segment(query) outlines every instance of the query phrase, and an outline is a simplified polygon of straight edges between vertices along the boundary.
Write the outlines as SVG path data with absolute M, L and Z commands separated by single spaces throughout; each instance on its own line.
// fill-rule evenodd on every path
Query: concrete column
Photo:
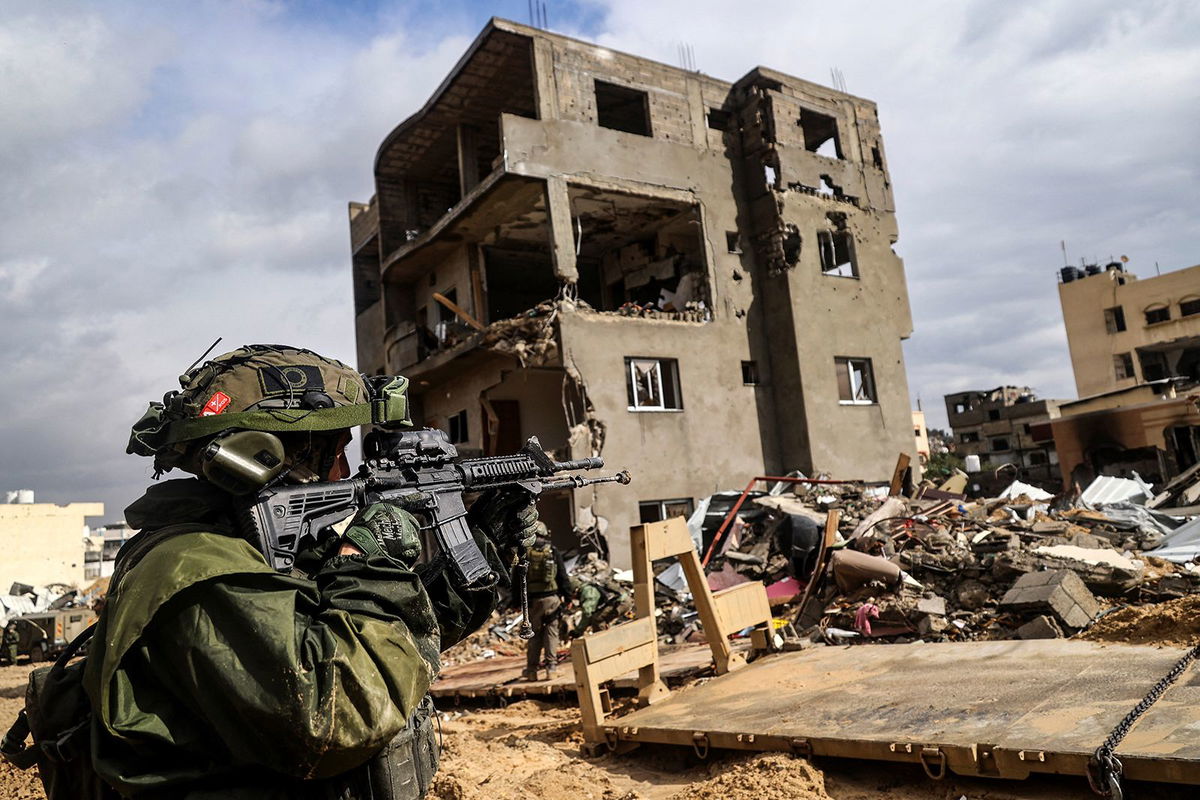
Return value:
M 573 224 L 566 181 L 559 176 L 550 176 L 546 182 L 546 205 L 551 237 L 551 250 L 555 274 L 559 279 L 572 283 L 578 280 Z
M 553 47 L 549 40 L 535 36 L 532 51 L 532 62 L 538 113 L 538 120 L 550 120 L 558 118 L 558 101 L 554 74 L 553 53 Z
M 460 123 L 457 127 L 457 145 L 458 167 L 461 195 L 465 197 L 479 182 L 480 178 L 478 170 L 478 142 L 477 129 L 473 126 Z

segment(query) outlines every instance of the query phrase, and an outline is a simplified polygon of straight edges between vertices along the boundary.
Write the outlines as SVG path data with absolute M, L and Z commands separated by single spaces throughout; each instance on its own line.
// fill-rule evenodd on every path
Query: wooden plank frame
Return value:
M 664 558 L 678 558 L 693 597 L 719 675 L 746 665 L 744 655 L 733 651 L 728 636 L 749 627 L 755 628 L 753 640 L 764 644 L 769 636 L 772 617 L 765 589 L 761 582 L 749 582 L 715 593 L 710 590 L 704 571 L 684 519 L 680 517 L 633 527 L 630 532 L 634 579 L 635 620 L 574 640 L 571 650 L 584 736 L 589 743 L 607 741 L 605 722 L 607 712 L 602 685 L 636 668 L 639 706 L 647 706 L 668 696 L 669 691 L 661 676 L 656 629 L 652 562 Z

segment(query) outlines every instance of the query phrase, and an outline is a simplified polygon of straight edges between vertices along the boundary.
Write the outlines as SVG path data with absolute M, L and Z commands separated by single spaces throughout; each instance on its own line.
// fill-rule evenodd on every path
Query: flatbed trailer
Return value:
M 1087 761 L 1109 733 L 1186 651 L 1177 649 L 1058 640 L 827 647 L 770 655 L 699 685 L 684 688 L 651 705 L 602 722 L 606 743 L 619 748 L 650 742 L 691 746 L 702 754 L 711 747 L 919 763 L 933 777 L 954 774 L 1022 779 L 1033 773 L 1086 774 Z M 1139 720 L 1117 752 L 1130 779 L 1200 785 L 1200 674 L 1191 669 Z

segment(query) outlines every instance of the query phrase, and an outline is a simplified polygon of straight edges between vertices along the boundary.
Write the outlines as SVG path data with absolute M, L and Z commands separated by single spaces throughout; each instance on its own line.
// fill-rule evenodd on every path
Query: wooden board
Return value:
M 662 702 L 606 722 L 611 734 L 622 740 L 825 755 L 921 763 L 935 772 L 941 764 L 961 774 L 1020 778 L 1032 772 L 1083 774 L 1088 757 L 1121 719 L 1183 654 L 1183 650 L 1053 640 L 831 647 L 767 656 L 742 669 L 681 690 Z M 1194 667 L 1146 714 L 1117 751 L 1129 778 L 1200 784 L 1200 675 Z
M 446 667 L 429 690 L 436 697 L 459 697 L 564 695 L 574 699 L 575 687 L 571 664 L 566 662 L 560 664 L 557 677 L 552 681 L 521 682 L 520 677 L 525 665 L 525 655 L 517 656 L 503 656 Z M 661 646 L 658 652 L 665 679 L 679 681 L 709 667 L 713 664 L 711 652 L 707 644 L 689 644 L 674 646 Z M 616 688 L 628 690 L 636 688 L 636 672 L 631 672 L 614 681 Z M 734 650 L 745 650 L 749 648 L 747 640 L 734 643 Z

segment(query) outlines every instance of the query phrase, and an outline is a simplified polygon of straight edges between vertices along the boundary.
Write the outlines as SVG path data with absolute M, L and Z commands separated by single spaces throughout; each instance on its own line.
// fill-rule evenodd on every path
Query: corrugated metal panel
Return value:
M 1141 480 L 1137 473 L 1133 471 L 1134 479 L 1130 479 L 1107 476 L 1098 476 L 1081 495 L 1081 501 L 1092 507 L 1098 507 L 1109 503 L 1130 502 L 1141 503 L 1153 495 L 1152 487 Z

